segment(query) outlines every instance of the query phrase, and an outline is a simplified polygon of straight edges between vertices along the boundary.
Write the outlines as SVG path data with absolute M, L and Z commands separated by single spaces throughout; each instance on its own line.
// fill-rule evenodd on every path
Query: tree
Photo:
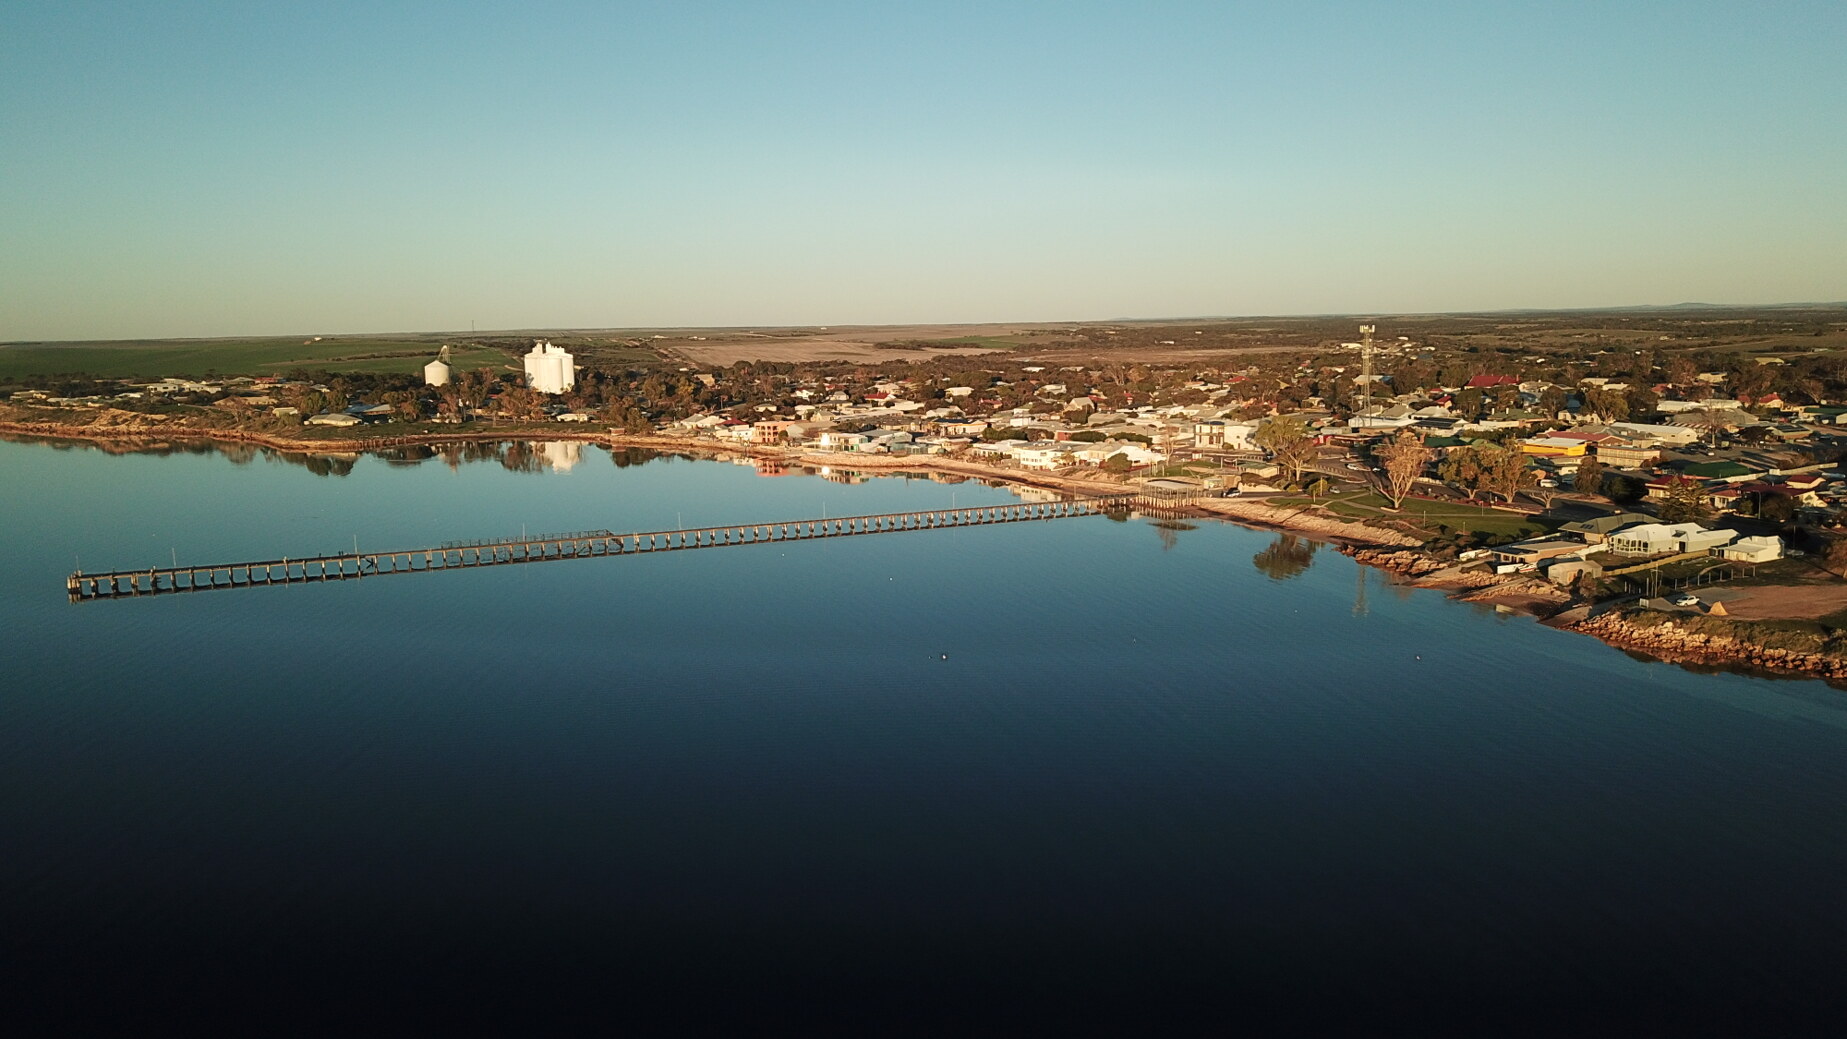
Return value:
M 1119 452 L 1109 456 L 1102 462 L 1101 467 L 1104 471 L 1115 473 L 1127 473 L 1134 465 L 1125 454 Z
M 1692 411 L 1689 415 L 1693 428 L 1700 429 L 1702 439 L 1710 439 L 1713 445 L 1717 445 L 1720 433 L 1726 430 L 1737 413 L 1735 409 L 1723 407 L 1716 408 L 1708 407 Z
M 1520 490 L 1537 482 L 1528 464 L 1527 456 L 1519 449 L 1515 447 L 1497 445 L 1480 449 L 1483 470 L 1482 481 L 1486 489 L 1503 497 L 1510 504 Z
M 1482 488 L 1482 476 L 1484 469 L 1480 455 L 1481 449 L 1477 444 L 1451 450 L 1439 466 L 1439 474 L 1441 478 L 1458 486 L 1466 492 L 1470 500 L 1474 500 Z
M 1566 409 L 1568 401 L 1568 394 L 1563 388 L 1555 385 L 1548 385 L 1539 393 L 1538 410 L 1549 419 L 1553 419 Z
M 1425 446 L 1421 437 L 1408 431 L 1403 431 L 1389 444 L 1375 452 L 1384 463 L 1385 475 L 1381 489 L 1389 500 L 1394 511 L 1399 509 L 1434 453 L 1431 449 Z
M 1286 481 L 1292 483 L 1299 482 L 1303 473 L 1312 465 L 1316 450 L 1312 435 L 1304 422 L 1293 416 L 1279 416 L 1264 422 L 1252 436 L 1253 442 L 1270 452 L 1271 458 L 1285 474 Z
M 1483 398 L 1482 390 L 1475 387 L 1462 387 L 1452 399 L 1452 411 L 1459 417 L 1470 420 L 1478 418 L 1482 410 Z
M 1296 577 L 1308 568 L 1319 545 L 1315 542 L 1290 534 L 1281 534 L 1267 547 L 1252 557 L 1253 566 L 1272 580 L 1283 581 Z
M 1596 457 L 1586 457 L 1580 463 L 1573 480 L 1573 489 L 1580 494 L 1600 493 L 1605 466 Z
M 1629 397 L 1622 391 L 1613 391 L 1597 388 L 1584 391 L 1584 406 L 1595 414 L 1613 422 L 1625 421 L 1629 416 Z
M 1613 502 L 1620 504 L 1635 502 L 1643 496 L 1646 490 L 1645 484 L 1639 479 L 1621 474 L 1606 474 L 1602 493 Z
M 1700 522 L 1711 517 L 1703 484 L 1692 477 L 1678 476 L 1669 481 L 1657 513 L 1664 523 Z
M 1758 514 L 1761 519 L 1787 528 L 1796 516 L 1796 501 L 1787 495 L 1778 494 L 1763 495 L 1758 507 Z

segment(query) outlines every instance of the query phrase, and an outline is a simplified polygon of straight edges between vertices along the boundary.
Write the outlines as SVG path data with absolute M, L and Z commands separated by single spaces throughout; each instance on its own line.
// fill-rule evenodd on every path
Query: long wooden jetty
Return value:
M 72 602 L 223 589 L 258 587 L 524 563 L 929 530 L 1096 515 L 1129 508 L 1128 499 L 1100 498 L 1026 503 L 619 534 L 603 530 L 501 540 L 450 542 L 436 547 L 380 552 L 359 552 L 198 566 L 152 567 L 142 570 L 71 574 L 66 585 Z

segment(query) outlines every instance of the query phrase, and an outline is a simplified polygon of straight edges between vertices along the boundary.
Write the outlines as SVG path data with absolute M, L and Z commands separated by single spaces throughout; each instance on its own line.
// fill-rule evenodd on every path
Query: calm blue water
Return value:
M 235 989 L 308 1014 L 382 1003 L 414 1016 L 433 987 L 458 988 L 475 1011 L 517 1018 L 593 998 L 604 1023 L 687 990 L 693 1017 L 799 1009 L 864 1026 L 1160 1022 L 1192 1017 L 1249 1025 L 1300 1016 L 1370 1029 L 1409 1015 L 1459 1017 L 1496 1030 L 1788 1022 L 1839 1000 L 1847 855 L 1847 695 L 1818 683 L 1700 674 L 1634 659 L 1586 639 L 1389 584 L 1326 548 L 1280 581 L 1255 565 L 1277 536 L 1219 523 L 1166 532 L 1145 521 L 1076 520 L 69 605 L 68 571 L 402 547 L 527 532 L 649 529 L 1015 501 L 1007 490 L 890 478 L 849 485 L 713 462 L 621 457 L 587 446 L 566 470 L 501 458 L 395 464 L 369 457 L 320 471 L 262 454 L 113 455 L 91 448 L 1 442 L 0 630 L 6 631 L 0 738 L 0 917 L 13 986 L 38 999 L 108 995 L 111 1011 L 182 1013 Z

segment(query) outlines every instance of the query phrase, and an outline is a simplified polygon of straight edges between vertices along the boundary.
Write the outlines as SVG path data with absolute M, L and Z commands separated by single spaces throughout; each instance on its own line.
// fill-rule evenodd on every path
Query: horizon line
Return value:
M 1080 326 L 1087 325 L 1193 323 L 1279 319 L 1390 318 L 1418 318 L 1495 316 L 1515 314 L 1573 314 L 1710 310 L 1847 309 L 1847 300 L 1835 301 L 1797 301 L 1770 303 L 1715 303 L 1688 301 L 1670 304 L 1637 304 L 1583 307 L 1513 307 L 1473 310 L 1435 311 L 1349 311 L 1065 319 L 1012 319 L 886 323 L 821 323 L 708 325 L 534 326 L 479 330 L 381 330 L 346 332 L 287 332 L 151 337 L 105 337 L 58 339 L 0 339 L 0 348 L 41 345 L 123 342 L 207 342 L 233 339 L 310 338 L 348 338 L 372 336 L 406 336 L 475 337 L 505 335 L 781 329 L 898 329 L 934 326 L 973 327 L 1000 325 Z

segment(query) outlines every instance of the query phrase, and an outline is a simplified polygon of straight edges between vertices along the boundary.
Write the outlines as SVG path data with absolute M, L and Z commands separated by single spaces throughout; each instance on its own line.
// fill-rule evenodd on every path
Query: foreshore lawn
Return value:
M 1522 538 L 1538 535 L 1552 528 L 1535 517 L 1462 502 L 1439 502 L 1412 498 L 1406 499 L 1401 510 L 1391 511 L 1387 500 L 1375 491 L 1340 492 L 1315 498 L 1300 496 L 1279 496 L 1271 499 L 1273 505 L 1291 508 L 1320 507 L 1341 518 L 1363 521 L 1380 519 L 1410 522 L 1418 526 L 1430 537 L 1439 536 L 1439 527 L 1491 536 L 1498 535 Z

